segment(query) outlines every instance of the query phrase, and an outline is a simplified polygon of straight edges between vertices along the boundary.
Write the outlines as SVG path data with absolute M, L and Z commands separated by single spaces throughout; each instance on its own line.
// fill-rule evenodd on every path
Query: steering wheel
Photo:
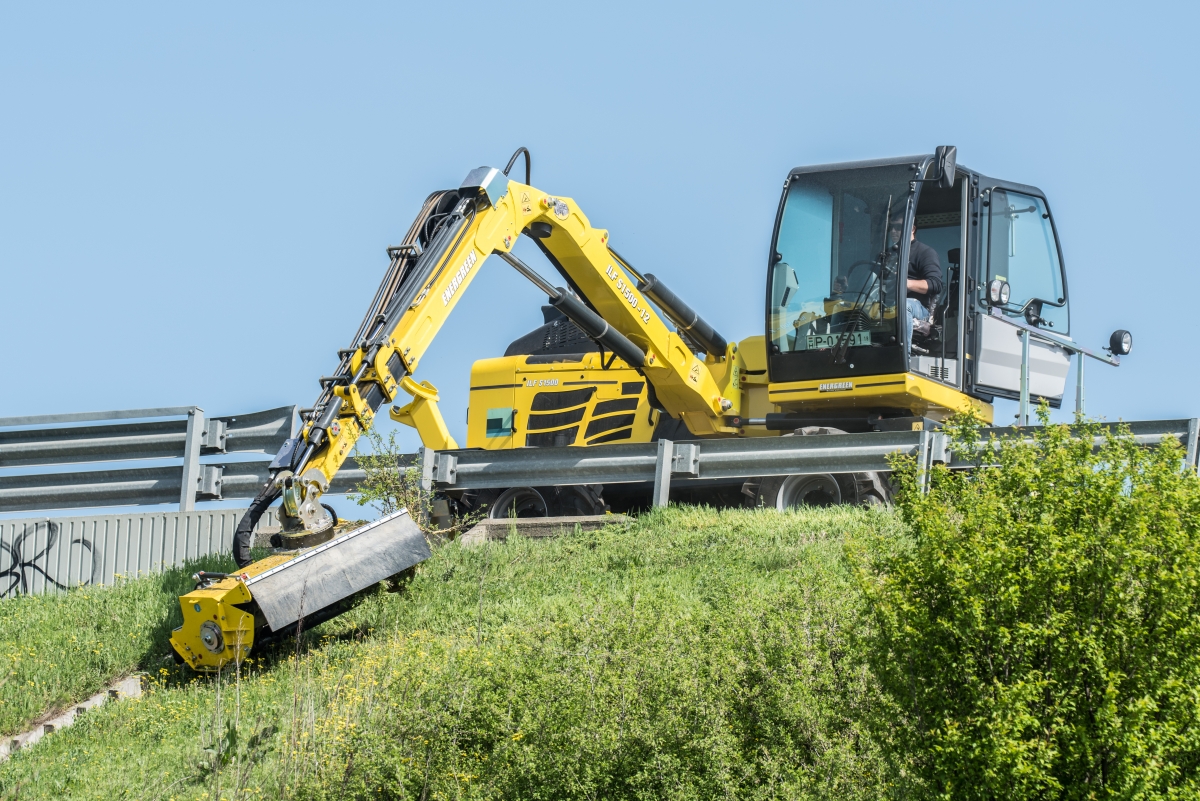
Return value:
M 850 278 L 853 274 L 856 268 L 866 266 L 874 268 L 878 266 L 878 262 L 874 260 L 862 260 L 854 262 L 850 265 L 845 274 L 837 276 L 846 281 L 847 288 L 838 294 L 843 294 L 850 291 Z M 853 290 L 855 292 L 859 291 L 862 287 L 861 285 Z

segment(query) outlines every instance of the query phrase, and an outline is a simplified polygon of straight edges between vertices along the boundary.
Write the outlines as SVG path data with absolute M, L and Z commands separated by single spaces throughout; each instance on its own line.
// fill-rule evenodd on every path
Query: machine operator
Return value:
M 913 320 L 929 321 L 932 308 L 942 289 L 942 275 L 938 256 L 935 250 L 916 239 L 915 221 L 910 233 L 910 248 L 908 272 L 905 324 L 905 336 L 906 346 L 912 351 Z

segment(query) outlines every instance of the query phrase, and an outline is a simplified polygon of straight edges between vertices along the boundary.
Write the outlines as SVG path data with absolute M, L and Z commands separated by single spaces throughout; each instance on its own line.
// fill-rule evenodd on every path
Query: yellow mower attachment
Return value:
M 197 589 L 180 597 L 183 625 L 173 631 L 170 641 L 175 652 L 196 671 L 213 671 L 249 656 L 256 643 L 294 634 L 301 623 L 307 629 L 342 613 L 380 582 L 398 576 L 431 556 L 429 546 L 420 528 L 403 508 L 316 546 L 292 552 L 278 553 L 249 565 L 237 574 L 197 573 Z
M 252 601 L 251 594 L 244 581 L 293 559 L 296 554 L 280 554 L 259 561 L 246 567 L 241 574 L 226 576 L 205 587 L 197 589 L 180 597 L 183 625 L 173 631 L 170 642 L 176 653 L 192 668 L 199 671 L 217 670 L 232 661 L 239 661 L 250 653 L 253 646 L 256 623 L 253 615 L 237 606 Z M 198 581 L 205 577 L 201 574 L 196 575 Z

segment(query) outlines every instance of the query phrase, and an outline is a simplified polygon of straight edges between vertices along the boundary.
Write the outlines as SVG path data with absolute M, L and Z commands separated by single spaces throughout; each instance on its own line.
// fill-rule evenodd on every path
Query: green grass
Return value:
M 885 765 L 862 723 L 876 707 L 877 690 L 854 645 L 862 599 L 842 552 L 845 539 L 898 541 L 904 536 L 893 514 L 849 509 L 786 513 L 671 508 L 616 528 L 549 541 L 510 540 L 468 550 L 452 544 L 439 550 L 402 594 L 379 593 L 350 613 L 219 678 L 195 676 L 173 666 L 152 667 L 156 677 L 146 696 L 101 709 L 0 766 L 0 792 L 10 798 L 75 798 L 876 798 L 887 794 Z M 154 660 L 161 651 L 154 626 L 170 629 L 167 610 L 176 590 L 147 583 L 141 593 L 162 595 L 158 623 L 150 616 L 132 638 L 128 620 L 120 630 Z M 94 596 L 72 614 L 99 617 Z
M 137 579 L 124 579 L 114 586 L 80 588 L 63 594 L 19 596 L 0 602 L 0 737 L 19 732 L 45 714 L 82 700 L 105 687 L 111 680 L 161 663 L 169 633 L 181 620 L 177 596 L 192 589 L 191 575 L 197 570 L 232 570 L 232 560 L 224 556 L 209 556 L 175 569 Z

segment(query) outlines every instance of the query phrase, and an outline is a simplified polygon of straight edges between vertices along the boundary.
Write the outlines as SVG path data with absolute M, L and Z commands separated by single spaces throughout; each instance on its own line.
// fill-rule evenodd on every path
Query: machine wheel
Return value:
M 503 490 L 487 508 L 487 517 L 491 519 L 506 519 L 510 517 L 527 518 L 548 516 L 548 506 L 544 498 L 534 487 L 514 487 Z
M 457 500 L 460 511 L 468 514 L 482 511 L 489 519 L 506 519 L 514 514 L 518 517 L 577 516 L 604 514 L 607 509 L 603 496 L 603 485 L 571 485 L 544 487 L 520 487 L 501 490 L 495 489 L 472 490 L 462 494 Z
M 783 510 L 809 506 L 858 505 L 874 507 L 887 505 L 891 497 L 890 487 L 885 474 L 873 472 L 861 473 L 788 475 L 764 477 L 747 481 L 743 487 L 743 494 L 747 496 L 749 505 Z M 838 429 L 823 427 L 806 427 L 784 436 L 807 436 L 846 433 Z
M 550 516 L 586 516 L 604 514 L 607 510 L 603 495 L 603 485 L 572 485 L 568 486 L 546 487 L 538 489 L 547 500 Z
M 781 510 L 805 506 L 821 507 L 839 505 L 843 502 L 843 492 L 837 476 L 830 474 L 814 474 L 773 477 L 763 481 L 760 487 L 760 493 L 763 499 L 763 505 Z

